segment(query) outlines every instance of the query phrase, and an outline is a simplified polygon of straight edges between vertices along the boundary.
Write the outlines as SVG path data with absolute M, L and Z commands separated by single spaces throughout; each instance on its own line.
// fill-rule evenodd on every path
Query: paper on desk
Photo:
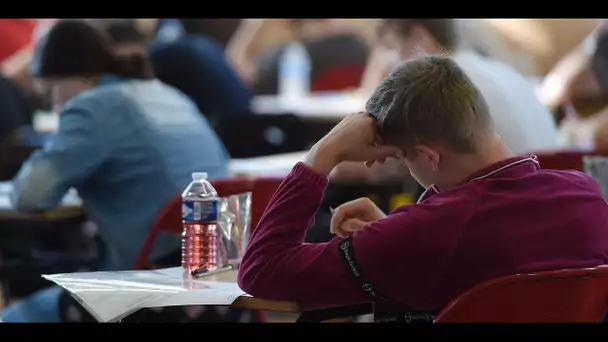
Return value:
M 240 296 L 246 295 L 235 282 L 221 282 L 185 279 L 181 267 L 146 271 L 88 272 L 47 275 L 43 275 L 44 278 L 53 282 L 70 292 L 74 298 L 80 302 L 99 322 L 115 322 L 142 308 L 187 305 L 230 305 Z
M 5 182 L 0 182 L 0 209 L 10 209 L 13 207 L 10 200 L 10 195 L 13 190 L 12 182 L 8 181 L 3 181 Z M 78 207 L 82 205 L 82 201 L 78 195 L 77 191 L 74 189 L 70 189 L 67 194 L 63 198 L 61 206 L 68 207 Z

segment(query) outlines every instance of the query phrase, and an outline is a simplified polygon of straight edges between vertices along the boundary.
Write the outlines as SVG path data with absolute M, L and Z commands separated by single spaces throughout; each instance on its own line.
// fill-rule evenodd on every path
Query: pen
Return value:
M 216 270 L 208 270 L 205 268 L 192 271 L 191 274 L 192 276 L 198 278 L 211 275 L 217 274 L 223 272 L 229 271 L 234 269 L 235 268 L 231 265 L 225 267 L 214 269 Z

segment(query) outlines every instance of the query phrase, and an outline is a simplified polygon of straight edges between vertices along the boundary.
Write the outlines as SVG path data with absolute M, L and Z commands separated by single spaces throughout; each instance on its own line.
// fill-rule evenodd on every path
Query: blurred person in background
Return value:
M 170 40 L 157 40 L 150 46 L 155 39 L 147 36 L 138 30 L 133 21 L 110 21 L 105 27 L 113 42 L 115 53 L 127 56 L 131 54 L 148 55 L 156 77 L 161 81 L 180 90 L 194 101 L 199 109 L 213 125 L 223 118 L 249 114 L 249 105 L 251 94 L 247 87 L 243 84 L 227 60 L 222 47 L 211 38 L 205 35 L 193 34 L 185 34 Z
M 603 95 L 604 89 L 608 89 L 608 36 L 607 21 L 602 21 L 595 30 L 573 49 L 560 59 L 544 79 L 540 94 L 544 103 L 551 108 L 555 108 L 566 105 L 578 97 L 590 97 Z
M 540 93 L 542 100 L 551 108 L 568 108 L 575 113 L 581 103 L 588 113 L 583 113 L 588 117 L 582 118 L 575 115 L 567 117 L 562 124 L 562 128 L 581 138 L 573 143 L 579 145 L 589 144 L 593 147 L 600 150 L 608 150 L 608 111 L 606 107 L 608 90 L 608 21 L 602 20 L 595 30 L 558 62 L 543 81 Z
M 174 19 L 169 18 L 165 19 L 159 19 L 157 26 L 157 32 L 156 36 L 158 41 L 169 41 L 174 40 L 183 35 L 203 35 L 213 40 L 224 48 L 228 45 L 232 37 L 237 30 L 242 19 L 203 19 L 199 18 L 181 19 Z
M 56 24 L 38 44 L 32 64 L 32 73 L 43 80 L 50 90 L 55 106 L 61 108 L 59 130 L 47 142 L 42 150 L 36 151 L 23 166 L 13 181 L 14 187 L 11 199 L 15 207 L 21 210 L 35 210 L 48 209 L 59 205 L 64 194 L 71 188 L 75 188 L 82 199 L 87 216 L 98 225 L 99 231 L 107 246 L 104 270 L 131 269 L 135 263 L 136 257 L 158 213 L 169 200 L 181 192 L 190 181 L 192 172 L 207 171 L 212 179 L 228 176 L 228 156 L 224 147 L 192 101 L 180 92 L 156 80 L 144 56 L 132 55 L 125 57 L 116 56 L 113 52 L 110 38 L 83 21 L 65 20 Z M 58 304 L 62 289 L 54 287 L 39 292 L 6 308 L 0 315 L 5 322 L 61 322 Z M 167 235 L 160 237 L 151 257 L 155 261 L 180 250 L 179 237 Z
M 367 60 L 369 50 L 363 37 L 357 34 L 353 29 L 336 19 L 247 19 L 242 22 L 229 47 L 228 53 L 239 74 L 250 87 L 255 94 L 264 95 L 278 94 L 278 68 L 280 59 L 284 50 L 289 42 L 269 47 L 257 56 L 249 56 L 247 52 L 260 33 L 264 31 L 264 26 L 276 25 L 275 20 L 287 21 L 287 27 L 293 40 L 301 41 L 307 50 L 312 64 L 311 82 L 331 67 L 343 65 L 359 65 L 364 66 Z

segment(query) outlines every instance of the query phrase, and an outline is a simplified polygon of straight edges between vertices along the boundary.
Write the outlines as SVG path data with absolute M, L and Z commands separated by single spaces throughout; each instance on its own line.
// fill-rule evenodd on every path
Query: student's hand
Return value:
M 330 229 L 331 233 L 336 234 L 341 237 L 349 236 L 367 224 L 387 216 L 368 198 L 360 198 L 355 200 L 345 203 L 335 209 L 331 220 Z
M 372 166 L 375 162 L 382 163 L 388 158 L 396 156 L 400 149 L 393 146 L 383 145 L 377 134 L 376 124 L 373 118 L 367 113 L 350 114 L 337 125 L 311 149 L 306 158 L 305 163 L 314 170 L 319 173 L 327 176 L 339 163 L 347 161 L 358 162 L 365 162 L 367 166 Z

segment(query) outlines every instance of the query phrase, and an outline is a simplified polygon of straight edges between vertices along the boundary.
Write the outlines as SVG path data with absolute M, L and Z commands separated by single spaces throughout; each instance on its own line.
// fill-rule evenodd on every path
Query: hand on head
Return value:
M 307 157 L 307 164 L 317 171 L 326 175 L 328 175 L 339 163 L 347 161 L 358 162 L 365 162 L 366 166 L 371 166 L 375 163 L 384 163 L 387 158 L 396 157 L 400 150 L 395 146 L 384 145 L 378 136 L 376 124 L 373 118 L 368 113 L 356 113 L 348 116 L 337 125 L 323 138 L 312 148 Z
M 336 234 L 341 237 L 349 236 L 366 225 L 379 219 L 386 217 L 386 215 L 368 198 L 361 198 L 345 203 L 335 209 L 331 221 L 330 229 L 331 233 Z

